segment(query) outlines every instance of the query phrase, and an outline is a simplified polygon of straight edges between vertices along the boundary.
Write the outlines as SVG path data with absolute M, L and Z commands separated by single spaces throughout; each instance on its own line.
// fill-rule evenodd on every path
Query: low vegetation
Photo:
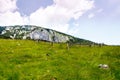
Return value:
M 55 44 L 51 46 L 51 43 L 47 42 L 37 42 L 30 40 L 14 40 L 4 39 L 0 39 L 0 80 L 119 80 L 120 78 L 120 46 L 104 46 L 100 47 L 98 46 L 94 46 L 90 47 L 90 46 L 73 45 L 69 47 L 69 51 L 67 48 L 66 44 L 62 43 L 61 44 L 55 43 Z M 108 68 L 99 68 L 100 63 L 101 64 L 105 64 L 109 66 Z

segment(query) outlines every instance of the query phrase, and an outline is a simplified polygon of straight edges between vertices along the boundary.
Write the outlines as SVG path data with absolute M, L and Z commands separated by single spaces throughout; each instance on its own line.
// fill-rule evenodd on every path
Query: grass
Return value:
M 6 39 L 8 40 L 2 39 L 0 39 L 0 80 L 50 80 L 55 77 L 58 80 L 120 80 L 120 46 L 106 46 L 100 47 L 96 46 L 92 47 L 75 45 L 73 46 L 68 50 L 67 51 L 66 44 L 59 44 L 55 43 L 53 47 L 47 42 L 37 42 L 29 40 L 12 40 Z M 102 69 L 98 68 L 99 63 L 100 64 L 108 64 L 110 68 L 106 69 Z

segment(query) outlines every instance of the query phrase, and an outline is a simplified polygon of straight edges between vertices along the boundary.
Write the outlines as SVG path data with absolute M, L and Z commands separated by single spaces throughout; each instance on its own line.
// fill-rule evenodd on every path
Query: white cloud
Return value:
M 15 25 L 20 25 L 27 24 L 25 23 L 29 20 L 26 20 L 26 17 L 22 17 L 18 11 L 17 10 L 16 1 L 18 0 L 0 0 L 0 25 L 2 26 Z
M 3 13 L 7 11 L 13 11 L 17 9 L 16 5 L 16 1 L 18 0 L 0 0 L 0 13 Z
M 33 25 L 40 25 L 44 27 L 51 28 L 59 31 L 66 32 L 67 32 L 67 30 L 69 26 L 68 22 L 72 19 L 75 19 L 76 20 L 80 18 L 80 16 L 81 16 L 87 11 L 93 8 L 94 6 L 94 1 L 92 0 L 71 0 L 73 1 L 65 0 L 54 0 L 54 1 L 53 5 L 49 6 L 45 8 L 41 8 L 39 9 L 35 12 L 30 15 L 30 23 Z
M 50 6 L 45 9 L 42 9 L 42 8 L 31 14 L 30 19 L 30 24 L 32 25 L 36 25 L 44 27 L 49 28 L 60 31 L 65 32 L 67 30 L 68 26 L 67 22 L 70 20 L 69 14 L 68 16 L 65 9 L 63 9 L 59 8 L 59 9 L 53 6 Z
M 0 25 L 22 25 L 27 24 L 36 25 L 44 27 L 49 28 L 63 32 L 67 32 L 69 28 L 69 21 L 72 19 L 76 20 L 80 18 L 80 16 L 81 16 L 87 11 L 93 8 L 94 6 L 94 1 L 92 0 L 71 0 L 73 1 L 65 0 L 53 0 L 53 4 L 49 6 L 48 6 L 45 8 L 40 8 L 36 11 L 34 12 L 29 16 L 21 16 L 19 12 L 16 10 L 18 9 L 16 5 L 17 0 L 0 0 Z
M 10 25 L 19 25 L 23 24 L 23 18 L 21 17 L 19 12 L 14 12 L 14 13 L 9 11 L 7 12 L 3 13 L 5 14 L 0 14 L 0 25 L 7 25 L 5 26 Z
M 65 8 L 67 11 L 67 13 L 71 14 L 70 17 L 76 19 L 78 19 L 81 15 L 82 17 L 82 13 L 83 14 L 90 9 L 94 7 L 93 3 L 95 2 L 92 0 L 72 0 L 74 1 L 66 0 L 54 0 L 55 4 L 58 6 Z
M 90 19 L 94 17 L 95 15 L 92 13 L 88 15 L 89 20 Z
M 103 9 L 101 8 L 97 10 L 92 12 L 93 13 L 88 14 L 88 18 L 90 19 L 96 16 L 98 15 L 96 14 L 101 14 L 103 11 Z

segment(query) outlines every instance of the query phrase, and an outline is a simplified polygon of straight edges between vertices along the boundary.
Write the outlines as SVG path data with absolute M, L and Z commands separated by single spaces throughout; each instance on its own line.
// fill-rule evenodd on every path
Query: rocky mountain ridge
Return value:
M 70 35 L 65 34 L 54 30 L 41 27 L 37 26 L 27 25 L 17 25 L 13 26 L 0 26 L 0 38 L 3 38 L 7 39 L 5 38 L 18 39 L 25 39 L 40 40 L 52 42 L 64 42 L 62 43 L 69 41 L 71 41 L 75 43 L 93 43 L 93 42 L 86 40 L 74 37 Z

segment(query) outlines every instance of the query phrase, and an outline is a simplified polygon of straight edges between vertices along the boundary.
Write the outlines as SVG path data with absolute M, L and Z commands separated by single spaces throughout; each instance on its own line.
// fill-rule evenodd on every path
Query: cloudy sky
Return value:
M 101 43 L 111 44 L 115 44 L 120 45 L 120 0 L 0 0 L 0 26 L 15 25 L 34 25 L 41 26 L 47 28 L 53 29 L 59 31 L 81 38 L 87 39 L 93 41 Z

